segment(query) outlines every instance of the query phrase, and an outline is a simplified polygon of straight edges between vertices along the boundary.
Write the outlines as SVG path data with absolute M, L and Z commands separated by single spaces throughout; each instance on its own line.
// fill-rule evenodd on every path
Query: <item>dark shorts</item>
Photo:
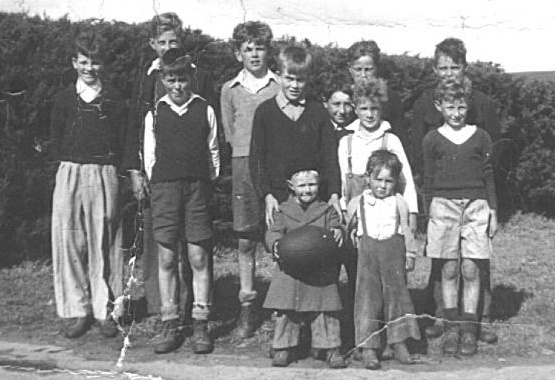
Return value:
M 177 244 L 180 228 L 184 228 L 186 242 L 195 243 L 209 239 L 213 236 L 212 225 L 212 218 L 208 206 L 209 192 L 209 185 L 206 181 L 200 180 L 182 179 L 151 184 L 151 203 L 153 223 L 154 238 L 157 243 L 169 245 Z
M 249 157 L 234 157 L 232 160 L 232 201 L 233 223 L 233 230 L 237 232 L 255 232 L 259 230 L 261 218 L 260 220 L 261 201 L 253 186 L 249 170 Z

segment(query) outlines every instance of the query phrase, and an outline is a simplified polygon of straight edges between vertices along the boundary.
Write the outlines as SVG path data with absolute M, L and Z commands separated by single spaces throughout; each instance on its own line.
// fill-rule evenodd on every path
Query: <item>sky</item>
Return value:
M 217 38 L 228 39 L 235 25 L 245 20 L 260 20 L 269 23 L 276 37 L 288 35 L 322 44 L 332 43 L 342 47 L 347 47 L 354 42 L 363 39 L 374 39 L 384 53 L 391 54 L 405 53 L 427 57 L 432 56 L 436 44 L 447 37 L 457 37 L 465 41 L 469 61 L 488 61 L 499 63 L 508 72 L 555 70 L 555 50 L 552 39 L 555 34 L 555 2 L 547 0 L 467 0 L 463 1 L 429 0 L 200 0 L 0 0 L 0 11 L 25 12 L 56 18 L 66 15 L 73 20 L 96 18 L 129 22 L 141 22 L 149 20 L 154 14 L 170 11 L 176 12 L 186 25 Z

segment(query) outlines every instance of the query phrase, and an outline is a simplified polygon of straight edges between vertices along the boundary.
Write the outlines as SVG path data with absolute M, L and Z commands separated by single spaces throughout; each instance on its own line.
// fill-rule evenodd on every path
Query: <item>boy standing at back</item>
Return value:
M 161 60 L 161 79 L 167 94 L 158 100 L 153 111 L 149 112 L 145 119 L 144 157 L 145 169 L 151 188 L 151 201 L 154 237 L 158 253 L 159 279 L 162 319 L 164 326 L 162 339 L 154 347 L 154 353 L 166 353 L 177 349 L 184 340 L 179 328 L 178 261 L 178 247 L 179 229 L 182 225 L 187 243 L 188 258 L 192 269 L 193 291 L 193 350 L 196 354 L 212 352 L 212 343 L 208 334 L 208 321 L 212 281 L 212 221 L 208 206 L 209 182 L 219 175 L 219 155 L 217 135 L 217 125 L 214 111 L 203 98 L 191 91 L 190 86 L 194 73 L 190 60 L 182 49 L 174 48 L 165 52 Z
M 494 143 L 500 136 L 500 128 L 496 105 L 493 100 L 479 90 L 473 89 L 465 74 L 467 66 L 466 49 L 462 40 L 455 38 L 448 38 L 436 45 L 434 56 L 434 71 L 439 80 L 453 80 L 461 82 L 465 81 L 470 87 L 467 102 L 466 122 L 486 131 Z M 426 89 L 416 101 L 413 108 L 413 118 L 411 128 L 411 138 L 414 169 L 417 175 L 422 175 L 422 141 L 425 135 L 430 131 L 440 127 L 444 121 L 441 114 L 435 106 L 434 96 L 436 84 L 434 86 Z M 482 281 L 480 300 L 481 309 L 480 314 L 482 324 L 480 330 L 480 340 L 487 343 L 493 343 L 497 341 L 497 336 L 490 326 L 491 287 L 490 269 L 488 265 L 481 270 Z M 442 304 L 441 295 L 441 271 L 436 260 L 432 260 L 432 265 L 429 283 L 436 306 L 436 316 L 441 317 Z M 442 323 L 438 320 L 435 324 L 426 329 L 426 334 L 430 339 L 442 335 Z M 505 180 L 500 176 L 495 177 L 497 188 L 504 188 Z
M 255 315 L 254 304 L 257 294 L 254 288 L 256 243 L 260 226 L 260 200 L 254 190 L 248 168 L 251 132 L 254 113 L 259 104 L 277 94 L 280 88 L 277 76 L 268 69 L 267 63 L 271 49 L 272 31 L 267 24 L 257 21 L 250 21 L 236 25 L 232 37 L 237 60 L 243 64 L 243 70 L 233 79 L 225 83 L 222 88 L 221 102 L 222 122 L 226 139 L 232 146 L 232 195 L 233 229 L 238 239 L 238 253 L 240 284 L 239 300 L 241 305 L 241 311 L 236 335 L 242 338 L 253 336 L 255 328 Z
M 441 127 L 431 130 L 425 137 L 423 143 L 425 201 L 429 212 L 427 235 L 427 253 L 441 268 L 443 316 L 447 321 L 443 346 L 444 353 L 451 354 L 474 355 L 477 350 L 478 304 L 480 296 L 480 272 L 489 267 L 491 255 L 491 239 L 497 231 L 497 203 L 493 172 L 490 161 L 492 141 L 488 133 L 474 125 L 466 124 L 469 91 L 462 83 L 454 81 L 442 81 L 435 92 L 435 106 L 445 121 Z M 462 276 L 462 295 L 459 303 L 459 272 Z

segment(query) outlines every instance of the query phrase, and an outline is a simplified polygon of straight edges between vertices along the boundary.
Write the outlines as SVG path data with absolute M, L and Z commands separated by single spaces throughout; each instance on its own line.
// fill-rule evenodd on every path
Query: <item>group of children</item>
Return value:
M 341 306 L 353 303 L 354 344 L 366 368 L 380 369 L 381 340 L 379 332 L 383 320 L 387 323 L 387 346 L 400 363 L 417 363 L 404 344 L 408 338 L 421 339 L 405 277 L 414 267 L 418 248 L 414 237 L 418 207 L 416 185 L 409 161 L 423 163 L 424 206 L 429 212 L 427 252 L 438 269 L 431 276 L 441 289 L 438 314 L 447 323 L 434 325 L 426 335 L 445 334 L 444 352 L 471 355 L 477 351 L 478 303 L 489 281 L 490 240 L 497 229 L 495 187 L 490 159 L 492 141 L 481 117 L 464 74 L 466 63 L 463 41 L 449 38 L 437 46 L 434 68 L 441 82 L 414 112 L 427 124 L 412 126 L 410 139 L 399 96 L 377 77 L 380 50 L 374 41 L 358 41 L 348 50 L 352 83 L 336 83 L 328 90 L 323 103 L 305 97 L 312 70 L 312 57 L 305 48 L 294 45 L 283 48 L 277 57 L 278 74 L 268 69 L 272 39 L 271 27 L 261 22 L 244 22 L 234 28 L 232 40 L 235 56 L 244 67 L 236 77 L 222 85 L 220 109 L 225 139 L 231 145 L 233 229 L 238 240 L 240 314 L 235 334 L 242 339 L 252 336 L 256 329 L 255 251 L 259 234 L 266 229 L 266 246 L 280 262 L 280 240 L 291 231 L 310 224 L 332 230 L 339 261 L 345 265 L 353 301 L 339 299 L 338 268 L 331 268 L 334 279 L 323 284 L 305 282 L 277 266 L 263 307 L 276 311 L 272 365 L 285 367 L 294 359 L 303 325 L 311 325 L 313 356 L 326 360 L 331 368 L 346 368 L 341 331 Z M 118 169 L 128 172 L 137 198 L 148 196 L 155 247 L 148 255 L 158 261 L 157 281 L 163 330 L 153 352 L 166 353 L 179 348 L 184 340 L 180 325 L 179 254 L 185 251 L 191 271 L 193 336 L 192 348 L 195 353 L 209 353 L 214 349 L 208 327 L 212 296 L 212 221 L 208 206 L 211 181 L 219 176 L 220 164 L 217 123 L 210 78 L 193 64 L 180 42 L 181 21 L 174 13 L 154 17 L 150 45 L 157 55 L 142 77 L 127 121 L 123 120 L 125 107 L 120 93 L 101 81 L 103 41 L 93 33 L 78 36 L 73 64 L 79 78 L 56 97 L 52 114 L 52 143 L 55 159 L 61 161 L 56 177 L 52 221 L 55 293 L 58 314 L 67 322 L 63 333 L 69 338 L 82 336 L 95 318 L 104 336 L 115 336 L 118 330 L 109 305 L 121 292 L 121 287 L 108 278 L 118 266 Z M 458 296 L 459 269 L 463 278 L 462 297 Z

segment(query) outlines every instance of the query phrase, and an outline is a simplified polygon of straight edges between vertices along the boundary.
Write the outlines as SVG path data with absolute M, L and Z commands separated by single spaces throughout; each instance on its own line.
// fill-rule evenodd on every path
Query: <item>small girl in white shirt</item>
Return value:
M 367 164 L 366 179 L 368 188 L 351 200 L 348 206 L 349 225 L 353 242 L 358 250 L 357 272 L 354 315 L 356 347 L 362 349 L 363 364 L 366 368 L 375 370 L 381 368 L 376 352 L 381 346 L 379 334 L 375 334 L 380 328 L 381 315 L 387 323 L 387 344 L 393 345 L 395 359 L 404 364 L 413 364 L 417 362 L 416 358 L 410 355 L 405 344 L 406 338 L 420 339 L 420 334 L 416 320 L 410 317 L 402 318 L 408 314 L 414 314 L 414 308 L 407 288 L 406 273 L 414 269 L 417 246 L 414 236 L 409 226 L 409 209 L 402 195 L 394 193 L 402 170 L 402 164 L 395 154 L 385 149 L 381 149 L 372 153 Z

